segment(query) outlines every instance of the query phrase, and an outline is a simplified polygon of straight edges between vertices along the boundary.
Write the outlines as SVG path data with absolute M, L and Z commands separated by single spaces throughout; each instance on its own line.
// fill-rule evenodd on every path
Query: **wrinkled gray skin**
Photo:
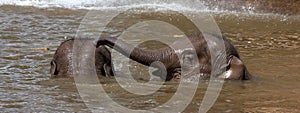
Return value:
M 72 53 L 73 47 L 74 39 L 70 39 L 61 43 L 61 44 L 56 51 L 51 62 L 51 67 L 50 69 L 51 77 L 73 77 L 73 70 L 72 63 L 73 51 Z M 96 48 L 95 53 L 95 62 L 96 72 L 99 78 L 100 76 L 101 75 L 106 76 L 108 77 L 113 76 L 112 66 L 111 59 L 111 54 L 109 50 L 104 46 L 100 46 Z
M 165 75 L 162 78 L 168 81 L 172 80 L 177 81 L 181 78 L 181 69 L 189 68 L 188 63 L 186 67 L 184 63 L 181 66 L 180 62 L 193 62 L 198 57 L 198 61 L 201 66 L 199 66 L 200 72 L 209 75 L 211 72 L 211 61 L 210 52 L 206 41 L 203 36 L 204 35 L 199 34 L 183 39 L 185 40 L 181 40 L 175 41 L 171 46 L 174 48 L 168 47 L 162 48 L 155 50 L 147 50 L 136 48 L 134 46 L 127 43 L 121 40 L 117 40 L 117 38 L 113 37 L 107 37 L 101 38 L 95 42 L 96 46 L 98 47 L 102 45 L 106 45 L 116 50 L 127 57 L 131 59 L 147 66 L 151 66 L 159 69 L 151 73 L 157 76 Z M 250 74 L 247 70 L 243 62 L 242 62 L 238 53 L 234 46 L 226 39 L 223 37 L 219 37 L 224 39 L 224 43 L 226 51 L 226 72 L 220 77 L 227 79 L 236 79 L 247 80 L 251 78 Z M 189 40 L 194 47 L 196 52 L 191 52 L 188 50 L 181 50 L 179 49 L 185 45 L 189 45 Z M 212 34 L 208 34 L 207 36 L 216 37 L 216 36 Z

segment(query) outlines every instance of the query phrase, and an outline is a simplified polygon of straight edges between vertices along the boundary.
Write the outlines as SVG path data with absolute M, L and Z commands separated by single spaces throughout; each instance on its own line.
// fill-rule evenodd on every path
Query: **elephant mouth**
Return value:
M 230 67 L 231 62 L 232 64 L 233 56 L 230 56 L 229 60 L 228 60 L 227 64 L 226 64 L 221 68 L 225 68 L 226 69 L 223 76 L 224 76 L 225 80 L 227 78 L 229 78 L 232 73 L 232 69 Z
M 230 77 L 232 74 L 232 70 L 230 69 L 224 72 L 224 78 L 226 79 L 230 78 Z

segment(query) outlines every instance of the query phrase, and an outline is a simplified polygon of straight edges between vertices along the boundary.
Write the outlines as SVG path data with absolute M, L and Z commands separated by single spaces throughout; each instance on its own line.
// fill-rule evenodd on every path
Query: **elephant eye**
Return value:
M 230 68 L 230 63 L 227 67 L 226 65 L 226 70 L 227 72 Z

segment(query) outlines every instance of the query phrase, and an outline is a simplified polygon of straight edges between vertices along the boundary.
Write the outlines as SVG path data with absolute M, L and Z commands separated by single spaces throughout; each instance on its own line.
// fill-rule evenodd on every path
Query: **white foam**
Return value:
M 113 9 L 117 9 L 119 10 L 137 7 L 158 7 L 156 6 L 168 8 L 173 10 L 196 11 L 203 11 L 207 9 L 208 8 L 202 5 L 203 4 L 201 0 L 193 0 L 189 1 L 181 0 L 0 0 L 0 5 L 7 5 L 28 6 L 32 6 L 42 8 L 55 7 L 71 9 L 86 9 L 90 10 Z M 157 9 L 160 10 L 164 10 L 163 8 L 161 9 Z

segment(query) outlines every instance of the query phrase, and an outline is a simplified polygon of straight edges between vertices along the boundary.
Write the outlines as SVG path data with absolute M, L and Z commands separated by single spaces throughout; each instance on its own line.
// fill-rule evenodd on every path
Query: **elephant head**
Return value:
M 50 64 L 51 64 L 50 73 L 51 73 L 51 77 L 73 77 L 73 66 L 72 62 L 73 58 L 73 46 L 77 46 L 75 45 L 74 44 L 74 39 L 70 39 L 61 43 L 59 47 L 57 49 Z M 105 76 L 113 76 L 112 66 L 111 59 L 111 55 L 109 50 L 104 46 L 100 46 L 95 49 L 95 60 L 94 65 L 95 63 L 96 71 L 98 76 L 102 75 Z M 89 41 L 87 40 L 80 40 L 83 41 Z
M 115 37 L 103 37 L 96 41 L 96 46 L 106 45 L 114 49 L 129 58 L 144 65 L 154 67 L 159 69 L 155 71 L 154 70 L 153 74 L 158 76 L 163 75 L 167 75 L 164 77 L 166 81 L 181 79 L 182 69 L 187 68 L 189 64 L 181 64 L 181 62 L 190 62 L 192 63 L 194 59 L 198 59 L 200 66 L 198 69 L 201 70 L 198 72 L 209 74 L 211 73 L 211 63 L 210 52 L 207 43 L 202 34 L 198 35 L 191 36 L 183 40 L 179 40 L 173 43 L 171 47 L 166 47 L 155 50 L 151 50 L 141 49 L 137 48 L 132 45 L 125 42 L 126 41 L 119 40 Z M 221 77 L 227 79 L 238 79 L 247 80 L 251 78 L 250 74 L 247 70 L 244 64 L 241 60 L 235 47 L 226 39 L 222 36 L 221 38 L 224 39 L 224 43 L 226 52 L 226 60 L 227 64 L 225 73 Z M 186 45 L 185 42 L 190 42 L 194 48 L 194 52 L 190 52 L 189 48 L 182 48 L 181 50 L 182 45 Z M 216 36 L 214 35 L 208 35 L 211 36 Z

